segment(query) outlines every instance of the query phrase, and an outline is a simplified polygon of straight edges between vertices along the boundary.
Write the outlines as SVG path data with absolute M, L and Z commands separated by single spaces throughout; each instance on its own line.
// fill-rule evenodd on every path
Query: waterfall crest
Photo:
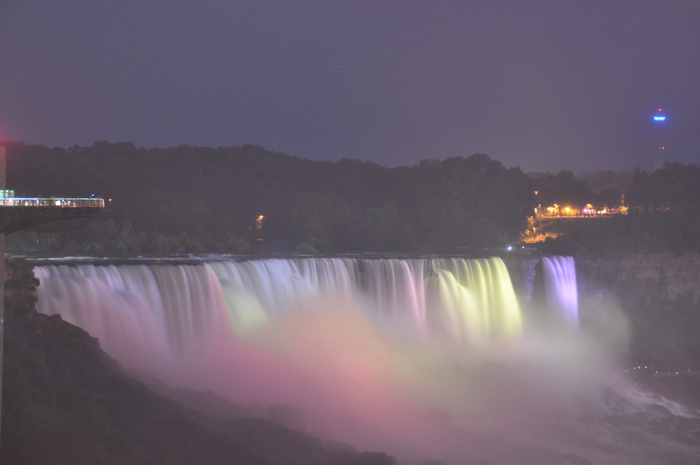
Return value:
M 361 300 L 369 318 L 407 328 L 416 333 L 450 338 L 455 344 L 473 345 L 498 336 L 516 334 L 521 328 L 520 308 L 505 265 L 500 258 L 478 259 L 445 258 L 408 259 L 298 258 L 246 261 L 213 261 L 189 265 L 152 264 L 148 265 L 51 265 L 35 267 L 40 280 L 38 310 L 47 314 L 61 314 L 64 319 L 84 328 L 101 340 L 105 349 L 125 356 L 137 346 L 160 357 L 176 356 L 196 339 L 223 332 L 235 337 L 267 323 L 310 307 L 320 300 L 327 302 Z
M 34 268 L 39 281 L 37 310 L 46 314 L 58 314 L 98 338 L 103 349 L 130 369 L 146 372 L 173 384 L 198 384 L 191 387 L 208 388 L 206 380 L 230 372 L 229 383 L 243 390 L 235 373 L 248 372 L 251 392 L 258 393 L 260 385 L 279 383 L 273 379 L 252 379 L 307 364 L 306 359 L 317 359 L 318 351 L 356 360 L 350 366 L 363 365 L 371 359 L 373 350 L 380 353 L 396 338 L 411 346 L 438 347 L 460 357 L 488 350 L 494 344 L 514 340 L 522 333 L 524 317 L 507 269 L 501 258 L 462 259 L 458 258 L 365 259 L 361 258 L 295 258 L 242 261 L 221 260 L 182 264 L 115 264 L 44 265 Z M 572 261 L 550 261 L 555 265 L 545 267 L 555 287 L 576 284 L 557 276 Z M 268 358 L 272 351 L 285 358 L 298 351 L 293 365 Z M 275 365 L 262 374 L 255 366 Z M 328 359 L 321 366 L 346 363 Z M 356 374 L 345 373 L 352 381 L 356 382 Z M 343 349 L 329 349 L 334 343 Z M 395 360 L 386 365 L 406 363 Z M 390 353 L 403 353 L 402 348 Z

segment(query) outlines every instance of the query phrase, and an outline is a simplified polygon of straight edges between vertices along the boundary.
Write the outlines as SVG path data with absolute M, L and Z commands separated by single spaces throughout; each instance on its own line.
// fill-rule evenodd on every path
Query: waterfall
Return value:
M 646 397 L 611 374 L 612 363 L 605 345 L 597 342 L 590 331 L 578 331 L 578 302 L 575 264 L 571 257 L 542 257 L 531 282 L 520 283 L 519 288 L 532 289 L 520 305 L 505 263 L 499 258 L 468 259 L 456 258 L 367 259 L 363 258 L 303 258 L 239 261 L 218 259 L 179 264 L 161 262 L 124 264 L 35 265 L 39 312 L 59 315 L 99 338 L 101 347 L 131 371 L 142 372 L 169 385 L 211 392 L 232 402 L 244 412 L 264 417 L 265 407 L 284 405 L 297 409 L 303 417 L 306 431 L 325 440 L 346 443 L 367 451 L 380 450 L 397 456 L 401 463 L 427 463 L 426 458 L 443 463 L 478 463 L 492 457 L 494 463 L 521 463 L 524 456 L 532 463 L 560 463 L 562 457 L 581 457 L 581 463 L 613 463 L 626 454 L 644 462 L 651 438 L 657 438 L 653 451 L 679 450 L 678 444 L 662 437 L 676 437 L 678 420 Z M 684 456 L 693 458 L 678 463 L 697 463 L 698 449 L 689 444 Z M 654 431 L 643 431 L 639 418 L 655 418 Z M 625 442 L 632 427 L 644 441 Z M 669 436 L 658 434 L 659 421 L 671 426 Z M 617 429 L 608 418 L 626 418 Z
M 495 338 L 518 334 L 521 330 L 523 317 L 506 266 L 500 258 L 476 259 L 452 258 L 379 259 L 340 258 L 295 258 L 243 261 L 204 261 L 192 264 L 52 265 L 36 266 L 36 274 L 40 280 L 38 310 L 47 314 L 61 314 L 64 319 L 82 327 L 101 340 L 104 348 L 118 358 L 128 360 L 132 353 L 147 354 L 155 359 L 176 358 L 193 343 L 216 334 L 236 338 L 277 320 L 312 307 L 320 301 L 326 302 L 326 311 L 332 311 L 333 302 L 361 301 L 365 313 L 377 323 L 401 328 L 417 335 L 439 337 L 463 346 L 479 345 Z M 570 257 L 544 257 L 542 261 L 547 305 L 571 326 L 578 325 L 578 303 L 574 260 Z
M 34 269 L 41 283 L 38 289 L 38 311 L 47 314 L 59 314 L 66 320 L 81 327 L 100 340 L 102 348 L 129 368 L 149 372 L 167 378 L 172 373 L 183 373 L 183 360 L 205 359 L 215 350 L 217 359 L 244 352 L 257 344 L 262 331 L 311 314 L 331 314 L 352 309 L 357 318 L 366 318 L 374 328 L 416 343 L 432 341 L 462 352 L 476 350 L 498 340 L 516 337 L 522 332 L 524 318 L 506 266 L 500 258 L 465 259 L 453 258 L 367 259 L 361 258 L 293 258 L 242 261 L 215 260 L 190 263 L 41 265 Z M 572 326 L 577 319 L 575 270 L 572 257 L 543 257 L 544 271 L 550 306 L 557 307 Z M 323 330 L 344 334 L 343 327 Z
M 37 309 L 44 314 L 57 314 L 98 338 L 103 349 L 128 368 L 155 376 L 169 383 L 210 390 L 210 384 L 255 398 L 264 391 L 260 386 L 296 385 L 300 392 L 310 388 L 304 384 L 333 373 L 333 382 L 351 386 L 387 371 L 400 378 L 422 378 L 410 369 L 419 357 L 411 354 L 419 347 L 437 347 L 459 358 L 486 351 L 494 344 L 515 340 L 523 332 L 523 315 L 506 266 L 500 258 L 465 259 L 449 258 L 372 259 L 360 258 L 295 258 L 241 261 L 215 260 L 187 263 L 41 265 L 34 268 L 39 281 Z M 573 259 L 547 259 L 545 268 L 553 295 L 570 296 L 569 286 L 575 286 L 575 274 L 561 278 Z M 383 364 L 383 370 L 376 369 L 375 364 Z
M 124 265 L 47 265 L 35 267 L 40 282 L 38 310 L 47 314 L 61 314 L 64 319 L 82 327 L 100 339 L 106 350 L 116 355 L 145 350 L 160 357 L 175 356 L 193 341 L 217 332 L 229 332 L 233 336 L 243 334 L 259 326 L 309 307 L 320 300 L 328 302 L 362 299 L 369 316 L 380 322 L 408 328 L 416 334 L 430 333 L 453 339 L 455 343 L 475 344 L 499 335 L 516 334 L 520 327 L 520 309 L 504 263 L 499 259 L 394 259 L 299 258 L 246 261 L 213 261 L 187 265 L 152 264 Z
M 570 328 L 577 328 L 579 323 L 578 306 L 578 295 L 575 265 L 573 257 L 568 257 L 557 256 L 553 257 L 543 257 L 542 262 L 544 277 L 544 288 L 546 304 L 550 313 L 554 318 Z
M 182 348 L 193 342 L 194 338 L 215 332 L 227 321 L 224 295 L 212 269 L 206 266 L 136 265 L 53 265 L 35 267 L 35 273 L 40 281 L 37 310 L 47 314 L 59 314 L 67 321 L 81 327 L 100 340 L 103 349 L 123 363 L 144 369 L 161 362 L 174 362 Z
M 98 338 L 103 349 L 132 371 L 143 372 L 170 385 L 211 391 L 242 405 L 289 404 L 303 410 L 307 425 L 325 436 L 363 445 L 368 450 L 384 450 L 386 435 L 412 438 L 412 443 L 437 454 L 443 448 L 432 441 L 434 420 L 422 421 L 424 409 L 438 409 L 455 415 L 454 421 L 465 426 L 475 417 L 470 412 L 484 410 L 483 417 L 503 415 L 502 408 L 530 409 L 586 383 L 576 381 L 585 371 L 562 371 L 576 359 L 577 345 L 547 345 L 542 333 L 525 334 L 527 314 L 523 314 L 505 263 L 499 258 L 417 258 L 397 259 L 335 258 L 294 258 L 240 261 L 216 259 L 182 264 L 162 262 L 131 264 L 36 265 L 38 310 L 46 314 L 57 314 Z M 543 258 L 552 295 L 570 296 L 575 282 L 572 259 Z M 545 391 L 513 392 L 518 386 L 494 368 L 506 364 Z M 565 298 L 556 301 L 573 312 Z M 515 406 L 522 394 L 530 397 Z M 547 388 L 538 384 L 545 376 Z M 558 371 L 566 375 L 557 381 Z

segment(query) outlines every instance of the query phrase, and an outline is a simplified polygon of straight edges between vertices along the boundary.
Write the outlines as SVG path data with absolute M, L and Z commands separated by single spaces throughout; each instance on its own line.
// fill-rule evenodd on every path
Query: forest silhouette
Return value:
M 7 186 L 23 197 L 104 197 L 108 206 L 100 219 L 74 231 L 51 234 L 25 232 L 11 235 L 8 244 L 11 250 L 70 251 L 101 253 L 250 253 L 261 241 L 286 243 L 291 251 L 312 254 L 327 254 L 358 251 L 460 253 L 497 247 L 520 239 L 536 206 L 546 202 L 565 202 L 578 207 L 589 204 L 616 206 L 624 202 L 630 214 L 617 217 L 543 244 L 543 250 L 557 253 L 682 252 L 700 249 L 700 169 L 697 165 L 669 164 L 651 174 L 637 170 L 629 175 L 630 186 L 611 181 L 615 174 L 606 172 L 580 179 L 571 172 L 527 174 L 517 167 L 508 167 L 484 154 L 423 161 L 413 166 L 390 168 L 360 160 L 312 161 L 265 150 L 259 146 L 205 148 L 186 145 L 151 149 L 138 148 L 132 143 L 97 141 L 90 147 L 53 148 L 16 142 L 7 143 Z

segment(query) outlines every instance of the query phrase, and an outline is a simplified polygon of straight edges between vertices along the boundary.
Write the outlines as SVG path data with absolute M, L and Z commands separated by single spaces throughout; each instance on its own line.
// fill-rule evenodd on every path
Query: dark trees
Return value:
M 336 162 L 315 162 L 268 151 L 258 146 L 200 148 L 185 145 L 166 149 L 142 149 L 130 143 L 111 143 L 100 141 L 90 147 L 52 148 L 15 143 L 8 144 L 7 184 L 21 196 L 47 196 L 86 197 L 94 194 L 111 200 L 104 215 L 86 229 L 54 236 L 50 241 L 40 240 L 26 232 L 11 238 L 10 246 L 64 250 L 159 252 L 246 252 L 255 239 L 290 241 L 318 253 L 371 250 L 402 251 L 489 246 L 518 236 L 534 206 L 533 183 L 517 168 L 508 168 L 484 155 L 425 161 L 412 167 L 388 168 L 372 163 L 346 159 Z
M 650 175 L 637 169 L 633 174 L 633 183 L 626 194 L 624 200 L 629 212 L 627 216 L 615 217 L 600 223 L 598 227 L 576 232 L 560 241 L 559 246 L 566 243 L 570 245 L 575 244 L 577 249 L 601 255 L 637 252 L 648 253 L 652 252 L 680 254 L 691 252 L 700 252 L 700 166 L 693 164 L 670 163 Z M 571 247 L 567 250 L 558 249 L 556 243 L 548 244 L 548 251 L 559 253 L 571 253 Z
M 586 181 L 576 178 L 573 172 L 563 170 L 555 175 L 547 173 L 538 176 L 535 180 L 535 187 L 538 191 L 539 202 L 543 205 L 567 205 L 576 208 L 581 208 L 593 201 L 593 195 Z

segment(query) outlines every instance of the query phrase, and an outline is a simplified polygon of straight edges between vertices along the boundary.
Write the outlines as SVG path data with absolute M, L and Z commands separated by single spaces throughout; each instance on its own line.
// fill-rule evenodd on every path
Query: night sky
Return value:
M 485 153 L 508 166 L 519 166 L 525 171 L 628 171 L 636 167 L 653 169 L 654 129 L 651 117 L 659 106 L 667 112 L 666 141 L 669 161 L 700 163 L 700 0 L 675 0 L 345 1 L 119 0 L 0 0 L 0 139 L 56 146 L 91 145 L 95 140 L 129 141 L 146 148 L 186 144 L 211 147 L 256 144 L 271 150 L 314 160 L 361 159 L 389 166 L 412 165 L 424 159 Z

